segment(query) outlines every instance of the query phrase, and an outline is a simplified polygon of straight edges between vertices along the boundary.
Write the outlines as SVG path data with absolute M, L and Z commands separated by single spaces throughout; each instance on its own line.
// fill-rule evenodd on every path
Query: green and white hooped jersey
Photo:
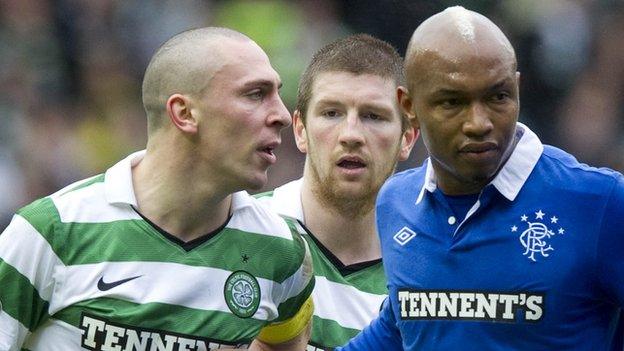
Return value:
M 257 195 L 260 200 L 270 205 L 272 209 L 284 217 L 298 220 L 298 228 L 308 243 L 312 256 L 315 279 L 315 286 L 312 294 L 315 306 L 310 344 L 307 349 L 308 351 L 328 349 L 343 345 L 371 322 L 378 314 L 382 303 L 387 296 L 386 279 L 381 260 L 372 261 L 345 267 L 325 248 L 305 228 L 301 197 L 302 178 L 286 184 L 270 192 Z
M 314 285 L 309 252 L 303 239 L 281 218 L 265 208 L 245 192 L 233 193 L 231 218 L 222 228 L 191 249 L 186 249 L 167 238 L 140 216 L 132 207 L 136 202 L 132 188 L 131 169 L 143 156 L 141 152 L 129 156 L 103 174 L 74 184 L 48 197 L 36 201 L 20 210 L 0 237 L 0 350 L 148 350 L 201 350 L 230 345 L 248 345 L 264 326 L 293 317 L 310 295 Z

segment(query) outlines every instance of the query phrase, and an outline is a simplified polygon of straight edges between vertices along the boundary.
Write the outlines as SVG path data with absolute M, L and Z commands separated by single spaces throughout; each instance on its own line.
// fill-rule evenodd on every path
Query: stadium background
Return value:
M 100 173 L 130 152 L 144 147 L 146 139 L 145 117 L 140 102 L 140 83 L 147 61 L 159 44 L 174 34 L 190 28 L 212 25 L 231 27 L 249 35 L 265 49 L 283 80 L 282 97 L 292 112 L 298 78 L 314 51 L 329 41 L 349 33 L 365 32 L 389 41 L 403 54 L 412 31 L 425 18 L 449 6 L 458 4 L 487 15 L 502 27 L 516 48 L 521 72 L 521 121 L 536 131 L 544 142 L 568 149 L 583 162 L 624 170 L 624 0 L 509 0 L 505 1 L 355 0 L 227 0 L 0 0 L 0 229 L 4 228 L 15 210 L 76 180 Z M 304 157 L 295 148 L 291 130 L 284 130 L 278 164 L 270 170 L 268 189 L 300 176 Z M 419 164 L 426 155 L 420 142 L 409 160 L 400 165 L 401 169 Z

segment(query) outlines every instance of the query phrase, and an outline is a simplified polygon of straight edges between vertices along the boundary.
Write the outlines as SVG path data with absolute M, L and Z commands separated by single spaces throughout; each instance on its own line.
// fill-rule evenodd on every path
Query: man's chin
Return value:
M 360 203 L 367 202 L 374 202 L 374 195 L 379 189 L 374 188 L 372 184 L 366 183 L 345 182 L 343 183 L 334 184 L 333 190 L 334 198 L 346 202 L 356 202 Z
M 258 174 L 257 174 L 256 174 L 246 179 L 244 189 L 247 190 L 252 191 L 256 191 L 261 189 L 268 184 L 268 177 L 266 172 Z

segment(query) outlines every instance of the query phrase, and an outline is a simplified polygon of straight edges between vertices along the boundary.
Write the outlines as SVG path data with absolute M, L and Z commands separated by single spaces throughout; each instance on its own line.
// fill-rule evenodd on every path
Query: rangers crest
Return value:
M 549 257 L 549 252 L 554 250 L 549 239 L 556 235 L 563 235 L 566 230 L 559 225 L 559 218 L 554 215 L 549 217 L 540 209 L 535 213 L 535 220 L 524 214 L 520 217 L 521 225 L 526 228 L 523 230 L 514 224 L 511 228 L 511 232 L 520 232 L 519 241 L 525 249 L 523 255 L 527 256 L 532 261 L 536 262 L 536 253 L 544 257 Z

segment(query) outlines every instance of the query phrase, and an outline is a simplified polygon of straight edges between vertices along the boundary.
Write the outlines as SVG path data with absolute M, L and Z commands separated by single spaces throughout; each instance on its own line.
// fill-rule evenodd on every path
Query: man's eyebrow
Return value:
M 258 87 L 270 88 L 274 86 L 275 86 L 274 81 L 269 80 L 265 79 L 260 79 L 252 81 L 251 81 L 244 84 L 242 88 L 244 89 Z M 276 89 L 280 89 L 283 85 L 281 81 L 279 81 Z
M 498 89 L 502 88 L 506 85 L 510 83 L 510 79 L 508 78 L 506 78 L 494 84 L 490 87 L 487 89 L 490 91 L 498 90 Z
M 318 100 L 317 104 L 322 105 L 328 105 L 337 104 L 341 104 L 341 101 L 336 99 L 327 98 L 323 98 L 323 99 Z
M 493 91 L 498 90 L 502 88 L 511 83 L 511 81 L 509 78 L 505 78 L 501 80 L 486 88 L 486 91 Z M 439 95 L 454 95 L 461 94 L 463 90 L 459 89 L 445 88 L 441 88 L 437 90 L 432 94 Z
M 434 94 L 439 95 L 454 95 L 459 93 L 461 91 L 453 89 L 442 88 L 435 91 Z
M 359 108 L 371 110 L 376 111 L 388 111 L 392 110 L 392 104 L 387 104 L 370 102 L 366 102 L 359 105 Z M 328 98 L 324 98 L 317 101 L 316 105 L 323 107 L 325 106 L 344 105 L 345 103 L 339 99 Z

